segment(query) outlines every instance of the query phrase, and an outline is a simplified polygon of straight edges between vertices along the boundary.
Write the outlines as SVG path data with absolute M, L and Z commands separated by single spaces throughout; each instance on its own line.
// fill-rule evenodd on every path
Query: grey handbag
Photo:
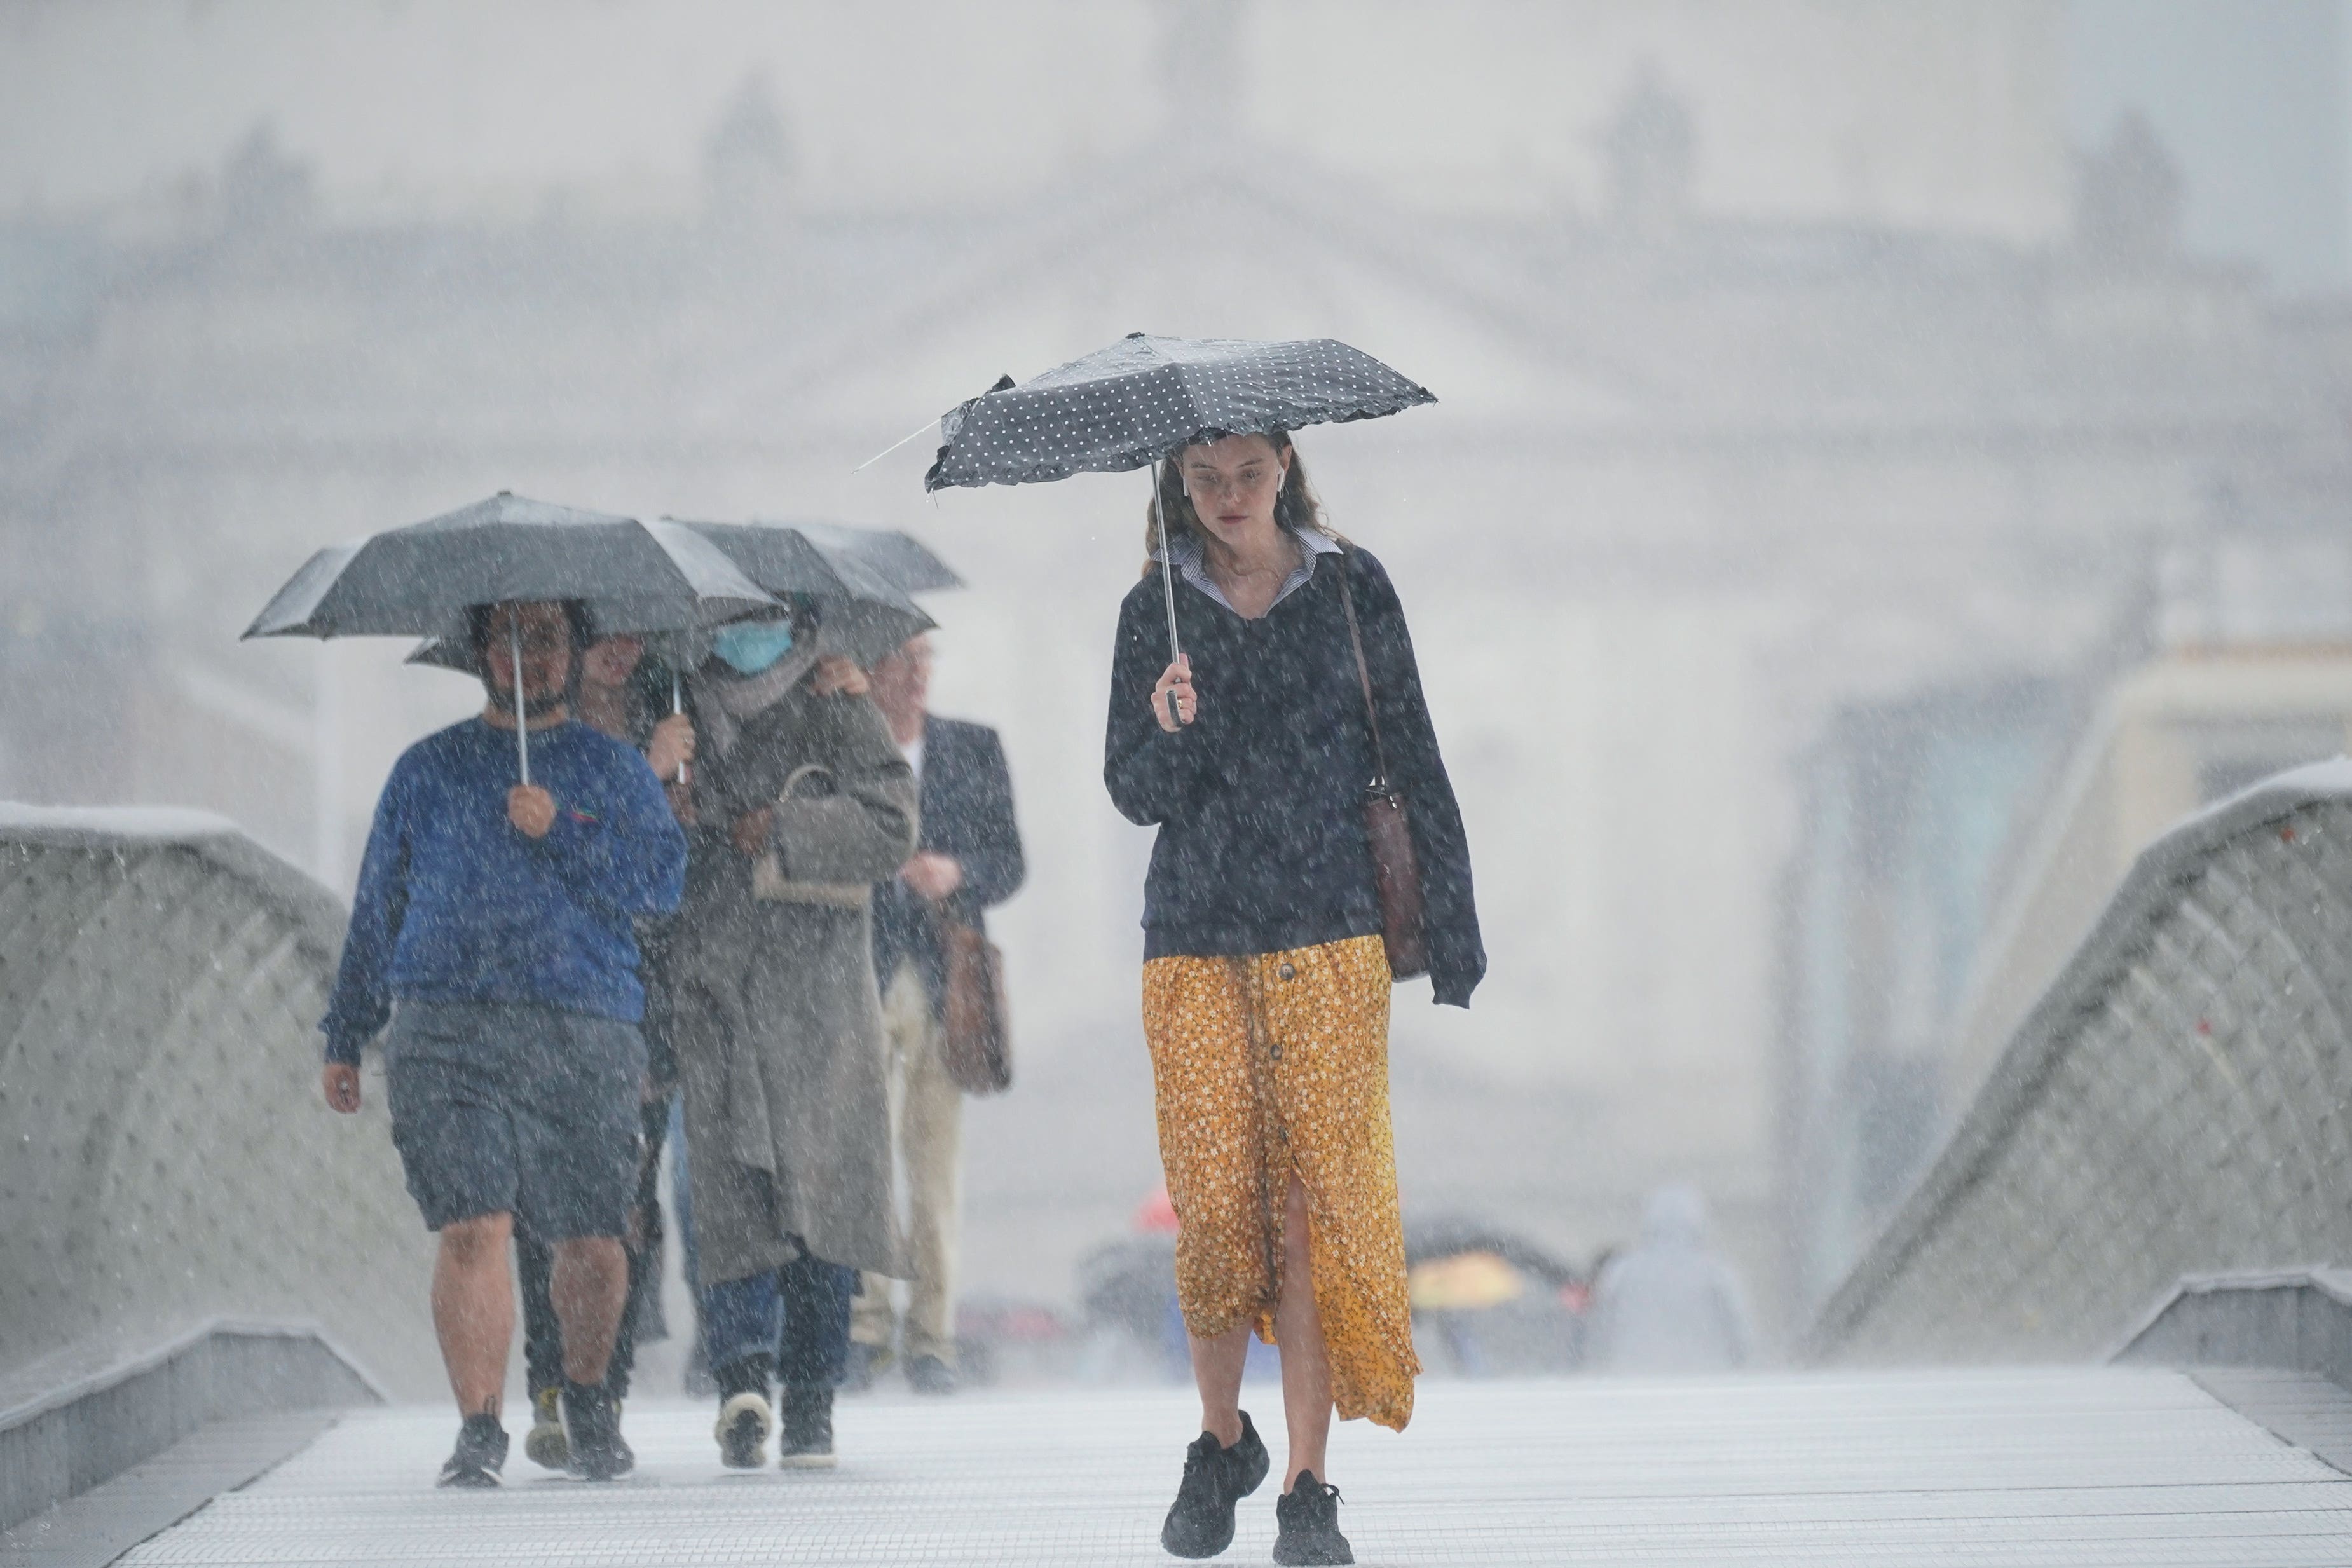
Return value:
M 753 863 L 752 894 L 758 901 L 823 905 L 848 909 L 864 909 L 870 904 L 871 884 L 797 881 L 785 876 L 779 852 L 772 846 Z M 788 776 L 777 798 L 778 803 L 790 802 L 803 784 L 820 779 L 827 786 L 835 784 L 831 770 L 813 762 L 794 768 Z

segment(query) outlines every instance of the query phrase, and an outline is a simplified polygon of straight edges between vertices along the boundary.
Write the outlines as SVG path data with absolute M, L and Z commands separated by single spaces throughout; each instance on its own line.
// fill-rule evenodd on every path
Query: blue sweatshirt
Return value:
M 634 748 L 576 722 L 531 734 L 531 780 L 552 793 L 557 813 L 550 833 L 533 841 L 507 821 L 507 796 L 519 779 L 515 736 L 473 718 L 431 736 L 407 749 L 394 768 L 374 814 L 334 992 L 321 1026 L 328 1061 L 352 1063 L 390 1017 L 392 1000 L 524 1002 L 635 1023 L 644 1009 L 633 917 L 671 913 L 681 897 L 688 844 L 655 775 Z

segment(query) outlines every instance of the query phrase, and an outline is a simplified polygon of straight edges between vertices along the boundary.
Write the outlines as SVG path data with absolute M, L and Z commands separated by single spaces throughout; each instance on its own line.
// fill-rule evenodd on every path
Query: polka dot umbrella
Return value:
M 925 489 L 1055 481 L 1080 472 L 1125 472 L 1146 466 L 1156 465 L 1195 440 L 1381 417 L 1437 399 L 1368 353 L 1330 339 L 1270 341 L 1174 339 L 1139 333 L 1017 385 L 1009 377 L 942 416 L 942 444 L 925 478 Z M 1181 653 L 1176 630 L 1172 570 L 1161 551 L 1172 657 Z

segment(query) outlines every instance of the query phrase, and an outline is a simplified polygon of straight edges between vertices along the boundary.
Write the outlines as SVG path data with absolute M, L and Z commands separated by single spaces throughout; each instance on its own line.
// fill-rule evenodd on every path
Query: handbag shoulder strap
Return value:
M 1341 551 L 1340 590 L 1356 666 L 1360 680 L 1370 737 L 1374 747 L 1377 774 L 1374 787 L 1385 788 L 1389 778 L 1381 736 L 1350 582 L 1354 555 L 1352 547 L 1342 544 Z

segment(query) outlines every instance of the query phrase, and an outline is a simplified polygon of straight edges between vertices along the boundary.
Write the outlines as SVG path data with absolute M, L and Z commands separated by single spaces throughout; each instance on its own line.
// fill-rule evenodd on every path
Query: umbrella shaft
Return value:
M 1161 465 L 1156 461 L 1152 466 L 1152 512 L 1161 564 L 1171 643 L 1171 663 L 1182 656 L 1178 629 L 1172 561 L 1172 545 L 1161 507 Z
M 520 779 L 522 785 L 528 787 L 530 782 L 527 721 L 528 706 L 524 693 L 524 678 L 519 618 L 510 618 L 509 626 L 513 672 L 513 711 L 517 726 Z
M 1178 628 L 1172 562 L 1172 545 L 1161 507 L 1161 466 L 1156 461 L 1152 467 L 1152 507 L 1162 567 L 1163 585 L 1169 626 L 1171 665 L 1182 657 Z M 1171 724 L 1181 725 L 1175 693 L 1171 690 L 1165 696 Z

